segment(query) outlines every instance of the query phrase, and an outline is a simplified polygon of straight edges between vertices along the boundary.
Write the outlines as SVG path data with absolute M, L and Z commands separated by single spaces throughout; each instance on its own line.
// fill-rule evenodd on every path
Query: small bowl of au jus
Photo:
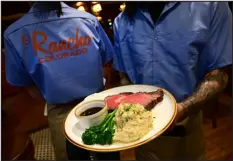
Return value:
M 85 129 L 91 127 L 91 126 L 95 126 L 99 124 L 104 120 L 108 113 L 107 107 L 106 103 L 102 100 L 98 100 L 94 101 L 90 101 L 80 105 L 80 107 L 79 105 L 75 111 L 75 116 L 76 116 L 81 127 Z

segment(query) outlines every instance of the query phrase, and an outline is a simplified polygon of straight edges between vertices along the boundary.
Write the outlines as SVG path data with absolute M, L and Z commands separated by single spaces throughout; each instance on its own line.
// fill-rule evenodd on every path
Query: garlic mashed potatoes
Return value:
M 115 118 L 115 133 L 113 139 L 114 142 L 128 143 L 131 142 L 136 141 L 142 138 L 143 137 L 151 130 L 152 126 L 152 114 L 151 112 L 146 110 L 142 105 L 138 104 L 120 104 L 116 113 Z

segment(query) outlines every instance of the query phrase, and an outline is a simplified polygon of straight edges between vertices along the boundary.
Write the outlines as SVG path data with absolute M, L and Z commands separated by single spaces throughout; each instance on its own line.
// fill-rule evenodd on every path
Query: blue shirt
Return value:
M 204 77 L 207 72 L 232 64 L 232 15 L 227 2 L 172 2 L 167 4 L 156 23 L 154 24 L 148 11 L 138 9 L 132 20 L 123 12 L 114 20 L 114 37 L 116 54 L 114 56 L 114 68 L 119 71 L 127 74 L 132 82 L 136 84 L 146 84 L 159 86 L 166 89 L 172 93 L 178 102 L 182 101 L 193 93 L 196 87 Z
M 96 17 L 86 12 L 79 11 L 62 3 L 63 16 L 57 18 L 56 11 L 52 11 L 48 13 L 43 13 L 36 8 L 32 7 L 28 14 L 27 14 L 11 25 L 4 33 L 5 43 L 6 71 L 7 80 L 10 84 L 18 86 L 29 86 L 34 84 L 38 87 L 46 101 L 51 104 L 66 103 L 70 101 L 84 97 L 103 89 L 103 72 L 102 65 L 108 62 L 112 57 L 114 51 L 111 43 Z

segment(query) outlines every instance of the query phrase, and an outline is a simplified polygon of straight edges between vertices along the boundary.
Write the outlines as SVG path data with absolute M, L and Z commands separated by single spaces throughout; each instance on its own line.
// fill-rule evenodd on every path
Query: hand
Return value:
M 132 84 L 132 83 L 129 79 L 127 75 L 127 74 L 119 72 L 121 73 L 119 73 L 120 79 L 120 86 L 123 86 Z
M 177 113 L 175 118 L 173 122 L 170 126 L 167 131 L 170 132 L 173 130 L 176 124 L 177 123 L 178 123 L 184 120 L 185 118 L 185 108 L 183 104 L 182 103 L 178 103 L 177 106 Z
M 125 78 L 127 77 L 122 77 L 124 78 L 121 78 L 120 83 L 121 86 L 128 85 L 132 84 L 129 79 Z

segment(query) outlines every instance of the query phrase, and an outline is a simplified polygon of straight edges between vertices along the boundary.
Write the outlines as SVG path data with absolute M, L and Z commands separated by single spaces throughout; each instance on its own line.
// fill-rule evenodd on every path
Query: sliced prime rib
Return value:
M 131 92 L 124 92 L 126 93 L 121 93 L 116 95 L 112 95 L 105 98 L 105 102 L 107 103 L 108 109 L 113 109 L 117 108 L 119 104 L 120 104 L 122 99 L 129 95 L 134 94 Z
M 120 103 L 121 103 L 140 104 L 144 106 L 147 110 L 151 110 L 154 106 L 163 100 L 164 93 L 162 89 L 158 89 L 157 91 L 153 92 L 146 92 L 128 93 L 122 93 L 115 95 L 109 96 L 105 98 L 105 102 L 107 103 L 109 110 L 114 109 L 118 107 Z

